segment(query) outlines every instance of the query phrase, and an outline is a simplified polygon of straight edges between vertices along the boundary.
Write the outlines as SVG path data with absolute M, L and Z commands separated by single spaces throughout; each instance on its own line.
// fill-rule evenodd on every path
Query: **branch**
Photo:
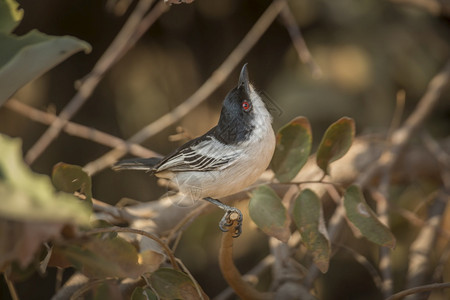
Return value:
M 234 290 L 239 297 L 243 299 L 254 300 L 266 300 L 273 299 L 273 293 L 265 293 L 257 291 L 254 287 L 250 286 L 245 280 L 243 280 L 242 276 L 234 264 L 232 256 L 233 252 L 233 246 L 234 238 L 232 237 L 233 231 L 227 231 L 229 232 L 223 233 L 222 238 L 219 256 L 219 262 L 221 271 L 224 277 L 227 282 Z
M 142 157 L 160 156 L 161 155 L 138 144 L 127 143 L 126 141 L 101 131 L 82 125 L 68 121 L 62 129 L 68 134 L 82 138 L 113 148 L 117 147 L 126 149 L 135 156 Z M 15 99 L 9 99 L 3 106 L 25 116 L 34 121 L 48 125 L 54 123 L 58 118 L 57 116 L 34 108 Z
M 437 103 L 444 88 L 450 80 L 450 60 L 446 62 L 444 67 L 430 82 L 424 95 L 421 99 L 413 112 L 404 123 L 402 127 L 397 130 L 392 134 L 391 145 L 390 149 L 385 152 L 369 169 L 366 173 L 361 176 L 357 182 L 364 187 L 374 176 L 378 175 L 380 171 L 391 170 L 405 146 L 411 137 L 417 130 L 429 115 Z
M 443 1 L 433 0 L 390 0 L 395 3 L 405 4 L 409 4 L 423 9 L 429 12 L 430 14 L 438 16 L 441 15 L 450 15 L 450 4 Z
M 440 289 L 450 288 L 450 283 L 446 282 L 447 283 L 435 283 L 421 286 L 402 291 L 397 293 L 386 299 L 387 300 L 394 300 L 401 299 L 409 295 L 410 295 L 423 292 L 427 292 Z
M 141 143 L 178 121 L 203 102 L 219 87 L 253 47 L 272 23 L 286 4 L 283 0 L 274 0 L 256 22 L 240 43 L 236 47 L 225 60 L 197 91 L 188 98 L 181 104 L 171 111 L 150 124 L 143 128 L 126 141 L 133 143 Z M 87 164 L 84 168 L 88 173 L 92 175 L 109 166 L 126 154 L 126 150 L 115 148 L 101 157 Z
M 435 246 L 434 242 L 436 237 L 447 202 L 447 194 L 443 189 L 438 195 L 434 203 L 430 209 L 430 215 L 429 219 L 425 225 L 420 231 L 416 239 L 412 244 L 410 248 L 410 253 L 408 270 L 407 275 L 407 287 L 410 288 L 417 286 L 424 283 L 429 270 L 431 256 L 430 254 Z M 410 299 L 420 299 L 417 297 L 413 297 Z
M 301 62 L 308 65 L 311 71 L 314 78 L 320 78 L 323 74 L 322 70 L 314 60 L 308 48 L 301 32 L 297 24 L 294 16 L 289 6 L 287 4 L 281 12 L 280 17 L 290 36 L 294 46 L 297 52 Z
M 140 0 L 132 13 L 112 43 L 100 58 L 90 73 L 86 76 L 74 97 L 70 101 L 63 109 L 60 114 L 58 119 L 52 124 L 29 150 L 25 156 L 25 160 L 28 164 L 32 164 L 43 152 L 49 145 L 59 134 L 68 121 L 73 117 L 84 104 L 90 96 L 104 75 L 124 54 L 124 49 L 128 49 L 134 45 L 137 40 L 133 34 L 139 27 L 142 19 L 155 0 Z M 160 16 L 163 12 L 161 10 Z

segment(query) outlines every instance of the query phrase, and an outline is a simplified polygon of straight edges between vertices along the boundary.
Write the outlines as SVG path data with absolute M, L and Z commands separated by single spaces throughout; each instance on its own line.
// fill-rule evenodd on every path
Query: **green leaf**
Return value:
M 355 185 L 351 185 L 346 191 L 344 198 L 344 206 L 346 211 L 346 215 L 348 220 L 352 226 L 353 230 L 365 237 L 369 240 L 379 245 L 394 248 L 395 246 L 395 238 L 389 229 L 389 228 L 380 222 L 376 215 L 367 204 L 359 187 Z
M 277 179 L 281 182 L 289 182 L 296 176 L 307 160 L 311 150 L 312 139 L 311 128 L 308 120 L 303 117 L 297 117 L 281 128 L 277 134 L 277 142 L 274 155 L 272 159 L 271 166 Z
M 86 196 L 86 201 L 89 205 L 89 207 L 92 207 L 92 185 L 90 176 L 79 166 L 64 163 L 60 162 L 53 167 L 52 177 L 52 181 L 55 187 L 59 190 L 68 193 L 73 193 L 77 191 L 82 194 Z
M 160 298 L 173 299 L 199 299 L 199 296 L 194 284 L 187 274 L 168 268 L 161 268 L 151 274 L 150 279 L 151 285 Z
M 249 205 L 249 213 L 251 218 L 260 229 L 268 235 L 276 238 L 283 242 L 287 242 L 290 236 L 290 232 L 289 227 L 290 221 L 288 217 L 286 209 L 283 205 L 280 198 L 278 196 L 269 186 L 261 186 L 253 191 L 252 194 Z
M 35 257 L 43 243 L 60 236 L 62 228 L 69 225 L 88 225 L 90 212 L 79 200 L 72 195 L 64 193 L 57 193 L 48 176 L 33 173 L 23 161 L 21 151 L 21 143 L 19 139 L 13 139 L 0 134 L 0 270 L 7 262 L 17 261 L 22 268 L 26 267 Z
M 355 133 L 355 127 L 353 119 L 345 117 L 343 117 L 331 125 L 326 131 L 319 146 L 316 156 L 316 161 L 318 166 L 328 175 L 328 167 L 330 163 L 337 160 L 346 154 L 350 147 L 353 141 Z
M 64 193 L 57 193 L 48 176 L 33 173 L 23 161 L 21 155 L 21 143 L 19 139 L 13 139 L 1 134 L 0 137 L 0 217 L 27 222 L 31 221 L 75 223 L 82 225 L 88 225 L 90 212 L 75 196 Z
M 293 217 L 296 225 L 302 237 L 302 240 L 305 245 L 312 254 L 314 262 L 321 272 L 325 273 L 328 270 L 331 250 L 331 246 L 325 225 L 321 203 L 319 198 L 313 191 L 306 189 L 295 199 L 293 211 Z
M 74 37 L 66 36 L 59 37 L 51 36 L 41 33 L 36 30 L 33 30 L 25 35 L 19 37 L 3 33 L 0 33 L 0 69 L 0 106 L 20 88 L 30 81 L 38 77 L 75 53 L 84 50 L 87 54 L 92 49 L 89 44 Z
M 14 0 L 0 0 L 0 33 L 11 33 L 23 18 L 23 10 L 19 8 L 19 4 Z
M 152 290 L 148 288 L 136 287 L 131 296 L 131 300 L 158 300 L 158 297 L 154 294 Z
M 60 246 L 56 245 L 54 249 L 54 255 L 58 257 L 59 261 L 68 261 L 87 276 L 93 278 L 115 277 L 128 278 L 136 278 L 147 272 L 154 271 L 162 261 L 158 260 L 156 266 L 149 264 L 150 260 L 142 260 L 142 256 L 137 251 L 135 247 L 129 242 L 120 237 L 108 238 L 100 237 L 93 237 L 88 241 L 79 246 L 78 245 Z M 59 265 L 53 261 L 53 265 Z M 61 262 L 59 266 L 64 266 Z M 161 256 L 155 253 L 155 256 Z

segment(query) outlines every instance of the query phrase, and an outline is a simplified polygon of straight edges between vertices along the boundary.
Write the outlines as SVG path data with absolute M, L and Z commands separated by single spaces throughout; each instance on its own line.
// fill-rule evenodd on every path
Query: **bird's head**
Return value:
M 223 142 L 230 143 L 238 143 L 246 140 L 251 135 L 255 128 L 262 128 L 271 127 L 272 118 L 263 101 L 259 94 L 255 90 L 249 79 L 246 63 L 242 68 L 237 86 L 228 93 L 224 100 L 217 129 L 220 138 Z

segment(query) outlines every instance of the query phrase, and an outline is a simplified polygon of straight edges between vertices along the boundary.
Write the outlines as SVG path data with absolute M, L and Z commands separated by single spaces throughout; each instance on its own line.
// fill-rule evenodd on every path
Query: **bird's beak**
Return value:
M 246 62 L 242 68 L 239 79 L 238 88 L 243 87 L 244 87 L 245 90 L 247 94 L 250 94 L 249 80 L 247 68 L 247 64 Z

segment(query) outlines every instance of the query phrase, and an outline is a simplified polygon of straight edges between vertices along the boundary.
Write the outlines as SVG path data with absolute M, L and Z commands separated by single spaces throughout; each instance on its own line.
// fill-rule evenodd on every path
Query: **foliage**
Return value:
M 151 58 L 136 51 L 131 64 L 119 64 L 111 74 L 113 85 L 107 94 L 119 94 L 126 99 L 116 107 L 118 119 L 126 116 L 143 129 L 126 141 L 82 125 L 68 122 L 91 94 L 104 75 L 136 42 L 159 16 L 169 9 L 166 4 L 190 3 L 194 1 L 159 1 L 141 0 L 129 7 L 131 1 L 112 1 L 106 5 L 122 10 L 133 9 L 121 31 L 93 68 L 76 86 L 78 90 L 58 117 L 43 111 L 28 109 L 25 117 L 51 125 L 41 139 L 49 143 L 63 131 L 112 148 L 111 152 L 83 167 L 51 159 L 51 177 L 33 171 L 22 159 L 21 138 L 28 147 L 30 137 L 13 138 L 0 134 L 0 271 L 8 286 L 12 298 L 16 299 L 14 287 L 25 281 L 35 282 L 34 273 L 48 274 L 49 269 L 58 269 L 56 297 L 95 299 L 209 299 L 207 293 L 216 277 L 224 278 L 241 299 L 331 299 L 352 297 L 333 294 L 342 276 L 359 272 L 341 272 L 350 260 L 362 265 L 376 292 L 388 298 L 404 280 L 411 287 L 431 281 L 428 266 L 436 267 L 432 280 L 445 282 L 437 288 L 446 288 L 445 260 L 448 255 L 448 234 L 445 228 L 445 201 L 448 197 L 448 153 L 426 133 L 414 136 L 437 101 L 450 77 L 450 63 L 432 80 L 418 106 L 403 124 L 399 111 L 395 116 L 387 137 L 355 138 L 355 119 L 343 117 L 328 125 L 350 108 L 332 102 L 352 93 L 361 94 L 363 100 L 387 97 L 377 89 L 385 76 L 367 75 L 368 58 L 351 47 L 345 51 L 324 43 L 315 49 L 327 76 L 320 83 L 300 80 L 318 75 L 321 71 L 310 55 L 296 24 L 304 18 L 302 5 L 317 14 L 320 5 L 331 15 L 321 16 L 344 28 L 356 20 L 343 3 L 274 0 L 242 41 L 205 84 L 179 106 L 164 96 L 171 93 L 181 98 L 197 84 L 191 55 L 151 50 Z M 285 101 L 282 109 L 268 99 L 269 110 L 284 115 L 276 136 L 276 149 L 268 171 L 259 183 L 232 197 L 249 205 L 244 208 L 244 232 L 237 241 L 224 232 L 220 246 L 216 246 L 218 233 L 217 228 L 209 225 L 207 217 L 197 217 L 208 210 L 203 207 L 176 207 L 167 197 L 146 204 L 127 198 L 114 205 L 94 188 L 101 185 L 112 194 L 120 195 L 115 183 L 126 176 L 100 178 L 91 176 L 127 152 L 137 156 L 154 156 L 155 152 L 132 143 L 140 143 L 178 121 L 217 89 L 278 16 L 288 31 L 299 57 L 312 70 L 312 76 L 289 65 L 293 56 L 287 50 L 282 74 L 262 72 L 264 78 L 281 77 L 280 89 L 274 93 Z M 0 107 L 14 108 L 14 93 L 77 52 L 90 53 L 91 45 L 73 36 L 52 36 L 33 29 L 22 35 L 16 33 L 25 13 L 15 0 L 0 0 Z M 337 109 L 332 120 L 316 125 L 316 118 L 297 116 L 297 106 L 309 116 L 312 111 L 296 98 L 303 98 L 304 86 L 316 86 L 327 105 L 317 104 L 318 110 Z M 199 12 L 212 11 L 222 15 L 233 10 L 233 1 L 200 1 L 178 7 L 184 14 L 196 4 Z M 62 147 L 76 154 L 78 163 L 97 151 L 77 142 Z M 249 267 L 255 265 L 251 278 L 261 279 L 256 286 L 251 285 L 234 264 L 233 258 Z M 62 275 L 67 269 L 83 279 L 76 287 Z M 135 188 L 132 177 L 129 189 L 147 196 L 148 179 L 143 176 L 144 188 Z M 389 86 L 403 86 L 408 76 L 396 74 L 396 82 L 384 82 Z M 412 77 L 432 75 L 435 70 L 422 70 L 419 63 Z M 147 112 L 158 120 L 146 126 L 139 123 Z M 172 24 L 161 22 L 179 30 L 193 15 Z M 404 64 L 390 57 L 394 71 L 406 72 L 396 64 Z M 396 57 L 398 50 L 387 44 L 385 52 Z M 364 115 L 353 111 L 359 129 Z M 313 135 L 327 127 L 321 139 L 313 139 Z M 449 49 L 445 45 L 433 52 L 435 56 Z M 414 84 L 416 91 L 425 92 L 425 85 Z M 403 110 L 400 92 L 397 99 L 398 111 Z M 349 288 L 358 292 L 358 277 Z M 165 102 L 172 111 L 162 116 Z M 367 42 L 367 48 L 386 47 Z M 206 277 L 196 273 L 204 265 Z M 370 11 L 372 3 L 358 5 Z M 214 269 L 218 259 L 222 275 Z M 357 31 L 371 22 L 368 17 Z M 269 61 L 259 69 L 271 69 Z M 180 131 L 175 139 L 189 135 Z M 330 52 L 328 61 L 323 59 L 324 52 Z M 202 119 L 209 115 L 199 108 Z M 352 257 L 342 262 L 343 253 Z M 144 106 L 137 105 L 137 99 L 143 99 Z M 265 275 L 268 263 L 272 270 Z M 368 77 L 374 79 L 371 88 Z M 400 226 L 408 228 L 399 233 Z M 38 162 L 34 168 L 42 170 Z
M 58 37 L 46 35 L 36 30 L 33 30 L 25 35 L 19 37 L 11 33 L 20 22 L 23 16 L 23 11 L 18 8 L 18 4 L 13 0 L 0 0 L 0 47 L 2 50 L 0 53 L 0 106 L 21 87 L 27 83 L 43 74 L 50 69 L 75 53 L 82 50 L 88 53 L 91 49 L 90 45 L 85 42 L 73 37 L 68 36 Z

